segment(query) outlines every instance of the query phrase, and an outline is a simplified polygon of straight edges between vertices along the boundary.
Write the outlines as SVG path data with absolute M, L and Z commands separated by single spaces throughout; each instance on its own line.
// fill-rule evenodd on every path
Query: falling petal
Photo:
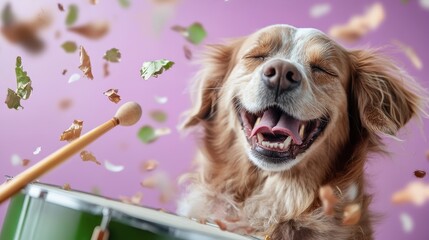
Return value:
M 156 129 L 154 133 L 156 137 L 159 137 L 171 134 L 171 129 L 167 127 L 162 128 Z
M 320 3 L 322 4 L 317 4 L 313 5 L 310 9 L 310 16 L 313 18 L 319 18 L 324 16 L 328 14 L 331 10 L 331 5 L 328 3 Z
M 124 170 L 124 166 L 120 165 L 115 165 L 111 163 L 107 160 L 105 160 L 104 163 L 105 168 L 110 171 L 113 172 L 120 172 Z
M 72 83 L 81 79 L 81 75 L 77 73 L 72 74 L 69 78 L 68 83 Z
M 17 166 L 21 165 L 22 159 L 19 155 L 15 154 L 14 153 L 11 157 L 11 160 L 10 160 L 13 166 Z
M 164 104 L 168 102 L 168 98 L 167 97 L 155 96 L 155 101 L 160 104 Z
M 419 0 L 420 6 L 425 9 L 428 10 L 429 10 L 429 0 Z
M 33 153 L 35 155 L 39 154 L 41 151 L 41 147 L 39 147 L 41 146 L 37 147 Z
M 400 220 L 402 224 L 402 227 L 405 233 L 409 233 L 413 231 L 414 225 L 413 220 L 409 214 L 405 213 L 401 213 L 400 216 Z

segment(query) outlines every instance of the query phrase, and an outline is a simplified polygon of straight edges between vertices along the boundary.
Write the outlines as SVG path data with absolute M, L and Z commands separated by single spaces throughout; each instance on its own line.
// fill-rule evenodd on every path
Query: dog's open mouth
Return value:
M 298 154 L 305 152 L 322 132 L 327 125 L 328 119 L 324 118 L 317 119 L 306 121 L 302 121 L 291 116 L 277 107 L 271 107 L 257 114 L 250 113 L 245 110 L 240 111 L 240 117 L 242 125 L 249 143 L 256 154 L 261 155 L 266 161 L 279 162 L 295 159 Z

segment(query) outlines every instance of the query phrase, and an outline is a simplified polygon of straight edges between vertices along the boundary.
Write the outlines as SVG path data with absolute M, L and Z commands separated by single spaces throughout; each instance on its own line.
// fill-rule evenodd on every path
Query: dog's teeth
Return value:
M 300 127 L 299 132 L 300 137 L 303 139 L 304 137 L 305 126 L 303 123 Z
M 292 139 L 289 135 L 284 142 L 284 148 L 286 149 L 290 146 Z
M 279 143 L 278 146 L 280 149 L 284 149 L 284 144 L 283 143 Z
M 267 147 L 268 147 L 269 143 L 267 141 L 263 141 L 262 144 L 262 146 Z
M 259 143 L 262 143 L 264 138 L 263 137 L 262 133 L 257 133 L 257 138 Z
M 258 117 L 255 122 L 255 126 L 259 124 L 261 120 L 261 117 Z
M 278 143 L 274 143 L 273 146 L 274 148 L 278 148 Z

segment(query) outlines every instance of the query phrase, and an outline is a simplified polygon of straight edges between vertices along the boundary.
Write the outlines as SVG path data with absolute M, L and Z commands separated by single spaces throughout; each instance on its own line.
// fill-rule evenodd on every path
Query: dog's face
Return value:
M 237 62 L 226 83 L 226 88 L 232 89 L 234 99 L 247 141 L 247 152 L 251 161 L 258 166 L 266 170 L 277 171 L 288 169 L 297 164 L 315 149 L 318 142 L 324 142 L 327 137 L 334 138 L 329 131 L 336 131 L 332 128 L 327 129 L 329 125 L 336 125 L 342 121 L 348 121 L 340 114 L 347 111 L 347 98 L 346 91 L 349 77 L 349 66 L 343 49 L 316 29 L 299 29 L 288 26 L 274 26 L 263 29 L 254 34 L 245 41 L 237 55 Z M 328 147 L 326 143 L 318 147 Z
M 207 122 L 206 127 L 230 130 L 236 135 L 231 141 L 230 145 L 234 150 L 245 153 L 256 166 L 269 171 L 280 171 L 287 170 L 302 162 L 318 159 L 318 155 L 323 155 L 325 161 L 331 152 L 337 152 L 348 139 L 351 131 L 364 129 L 371 133 L 368 139 L 379 133 L 395 134 L 398 129 L 405 124 L 418 107 L 418 97 L 403 86 L 400 71 L 388 61 L 370 52 L 354 51 L 350 53 L 317 29 L 301 29 L 286 25 L 273 25 L 225 46 L 216 46 L 209 56 L 198 87 L 199 101 L 187 122 L 186 126 L 194 125 L 202 121 Z M 350 129 L 352 124 L 356 129 Z

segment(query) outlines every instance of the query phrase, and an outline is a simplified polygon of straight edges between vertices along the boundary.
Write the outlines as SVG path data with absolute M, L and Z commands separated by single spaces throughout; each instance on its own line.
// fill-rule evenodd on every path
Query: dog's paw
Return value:
M 342 225 L 355 225 L 359 223 L 361 216 L 361 207 L 359 203 L 356 203 L 357 192 L 357 188 L 355 185 L 351 185 L 343 195 L 342 190 L 338 189 L 339 194 L 335 194 L 334 190 L 331 186 L 327 185 L 328 186 L 322 186 L 319 190 L 319 197 L 322 203 L 322 207 L 323 211 L 327 216 L 332 217 L 337 217 L 340 219 Z

